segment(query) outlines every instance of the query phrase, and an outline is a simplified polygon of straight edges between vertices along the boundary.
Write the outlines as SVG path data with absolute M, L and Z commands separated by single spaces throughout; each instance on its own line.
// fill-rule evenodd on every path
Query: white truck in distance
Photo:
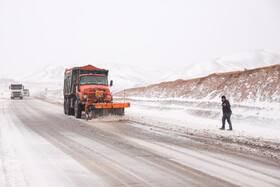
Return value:
M 22 99 L 23 99 L 23 97 L 24 93 L 23 95 L 24 86 L 21 84 L 11 84 L 9 88 L 10 88 L 11 92 L 11 99 L 17 98 Z

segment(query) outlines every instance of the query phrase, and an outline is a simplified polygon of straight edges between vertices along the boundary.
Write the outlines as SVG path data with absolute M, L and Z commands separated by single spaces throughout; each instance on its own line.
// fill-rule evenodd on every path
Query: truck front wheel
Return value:
M 76 99 L 74 109 L 75 117 L 77 118 L 81 118 L 82 112 L 82 108 L 81 104 L 78 103 L 78 99 L 77 101 Z

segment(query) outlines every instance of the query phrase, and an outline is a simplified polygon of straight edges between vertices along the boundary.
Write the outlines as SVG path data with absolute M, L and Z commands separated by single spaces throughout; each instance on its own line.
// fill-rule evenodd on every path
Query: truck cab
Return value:
M 108 84 L 107 76 L 105 75 L 93 74 L 85 74 L 79 76 L 79 83 L 77 88 L 76 89 L 76 93 L 80 94 L 79 95 L 79 100 L 84 101 L 89 100 L 93 102 L 111 102 L 112 100 L 112 98 Z M 98 93 L 98 95 L 91 95 L 88 93 Z
M 11 91 L 11 99 L 17 98 L 22 99 L 23 99 L 23 97 L 24 93 L 23 95 L 24 86 L 21 84 L 11 84 L 9 87 Z

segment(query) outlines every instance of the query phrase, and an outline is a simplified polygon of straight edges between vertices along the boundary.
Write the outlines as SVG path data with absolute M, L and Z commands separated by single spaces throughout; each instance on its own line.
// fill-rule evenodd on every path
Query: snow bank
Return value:
M 222 116 L 221 103 L 210 101 L 203 101 L 166 99 L 138 98 L 126 98 L 126 101 L 131 102 L 131 108 L 126 110 L 126 115 L 129 120 L 144 124 L 176 130 L 183 131 L 202 136 L 222 136 L 233 139 L 235 138 L 239 139 L 242 137 L 252 138 L 262 140 L 273 141 L 280 142 L 280 108 L 278 104 L 272 105 L 268 108 L 265 105 L 261 107 L 252 107 L 250 103 L 244 103 L 241 105 L 236 103 L 232 103 L 232 109 L 233 111 L 232 120 L 234 131 L 222 131 L 218 129 L 222 126 L 221 120 Z

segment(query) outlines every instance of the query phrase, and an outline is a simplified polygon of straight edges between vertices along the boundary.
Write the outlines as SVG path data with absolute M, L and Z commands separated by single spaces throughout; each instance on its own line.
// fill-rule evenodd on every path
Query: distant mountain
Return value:
M 57 82 L 57 81 L 62 79 L 63 81 L 63 74 L 65 70 L 65 67 L 61 65 L 50 64 L 50 65 L 45 66 L 32 72 L 28 72 L 28 73 L 20 77 L 17 77 L 19 80 L 27 82 Z
M 280 64 L 280 54 L 278 51 L 266 50 L 254 50 L 256 51 L 245 52 L 236 54 L 229 56 L 221 57 L 211 61 L 207 61 L 198 63 L 194 63 L 190 65 L 183 68 L 178 72 L 177 76 L 181 79 L 189 79 L 201 77 L 216 73 L 239 71 L 247 69 L 252 69 L 261 67 L 265 67 L 273 65 Z

